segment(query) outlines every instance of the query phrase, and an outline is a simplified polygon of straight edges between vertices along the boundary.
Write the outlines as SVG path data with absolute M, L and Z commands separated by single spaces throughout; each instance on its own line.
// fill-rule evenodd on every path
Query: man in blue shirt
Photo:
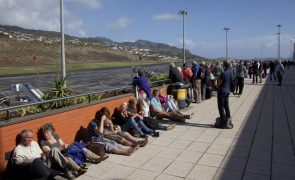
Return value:
M 233 128 L 230 118 L 229 99 L 229 95 L 231 91 L 231 87 L 233 79 L 233 73 L 231 70 L 229 61 L 224 61 L 223 63 L 224 67 L 224 71 L 221 75 L 220 78 L 217 83 L 217 98 L 218 108 L 220 116 L 220 124 L 219 124 L 214 127 L 219 128 L 224 128 L 229 129 Z

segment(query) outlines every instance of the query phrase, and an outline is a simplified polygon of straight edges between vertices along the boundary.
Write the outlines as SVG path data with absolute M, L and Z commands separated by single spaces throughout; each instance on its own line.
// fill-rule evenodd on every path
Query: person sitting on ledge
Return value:
M 46 152 L 51 151 L 49 150 L 55 147 L 57 148 L 62 152 L 66 152 L 70 145 L 63 142 L 63 140 L 55 133 L 55 129 L 52 124 L 45 124 L 41 126 L 40 131 L 42 132 L 43 138 L 40 143 L 43 151 Z M 85 147 L 82 148 L 83 153 L 85 153 L 86 157 L 89 161 L 94 163 L 98 163 L 108 158 L 108 156 L 99 156 L 89 150 Z M 66 160 L 67 158 L 69 162 L 74 168 L 78 173 L 82 173 L 86 172 L 86 170 L 78 166 L 72 158 L 66 156 Z
M 86 172 L 86 169 L 84 169 L 77 164 L 73 159 L 63 154 L 64 153 L 66 152 L 66 147 L 67 149 L 69 145 L 64 143 L 55 132 L 55 131 L 54 127 L 50 124 L 45 124 L 41 126 L 40 131 L 42 134 L 42 136 L 40 140 L 40 144 L 41 148 L 45 154 L 49 155 L 50 152 L 54 150 L 54 151 L 58 151 L 59 155 L 60 153 L 60 158 L 62 158 L 72 171 L 72 172 L 80 174 L 82 174 Z
M 174 129 L 176 125 L 175 124 L 165 125 L 159 123 L 158 120 L 154 119 L 155 118 L 150 117 L 150 108 L 148 107 L 146 107 L 146 105 L 143 99 L 139 98 L 138 101 L 138 114 L 142 116 L 143 117 L 143 121 L 146 125 L 148 127 L 154 130 L 170 130 Z
M 104 121 L 104 137 L 105 137 L 118 143 L 122 144 L 126 146 L 130 146 L 135 147 L 137 146 L 142 147 L 146 145 L 148 141 L 147 139 L 141 140 L 133 136 L 128 132 L 124 131 L 122 131 L 120 126 L 118 125 L 113 125 L 112 120 L 108 119 Z
M 148 137 L 140 128 L 134 119 L 128 116 L 127 108 L 127 104 L 125 103 L 122 104 L 118 107 L 120 108 L 116 108 L 113 115 L 113 122 L 115 125 L 119 125 L 123 131 L 132 131 L 134 132 L 133 135 L 135 134 L 139 134 L 140 137 L 143 138 L 147 139 Z
M 159 137 L 159 132 L 152 129 L 146 126 L 146 125 L 143 120 L 144 120 L 144 118 L 142 114 L 141 115 L 137 113 L 137 103 L 136 99 L 130 99 L 128 103 L 128 109 L 127 107 L 128 116 L 133 119 L 135 119 L 135 120 L 142 129 L 143 131 L 144 132 L 150 135 L 153 134 L 153 136 L 158 137 Z
M 43 177 L 49 179 L 54 179 L 55 176 L 59 174 L 57 171 L 54 171 L 48 167 L 54 162 L 60 163 L 59 164 L 63 169 L 66 172 L 67 178 L 72 179 L 74 178 L 73 174 L 70 171 L 65 160 L 65 159 L 62 158 L 62 154 L 56 151 L 52 151 L 47 157 L 45 156 L 37 142 L 33 140 L 33 132 L 30 130 L 24 129 L 26 130 L 22 130 L 20 134 L 19 134 L 21 142 L 16 147 L 14 151 L 13 158 L 15 164 L 17 169 L 22 168 L 28 168 L 29 172 L 30 178 Z M 13 173 L 18 173 L 17 171 Z M 24 178 L 26 177 L 21 177 Z
M 186 115 L 178 111 L 174 111 L 166 112 L 164 108 L 162 106 L 158 96 L 159 96 L 159 91 L 160 90 L 156 89 L 154 90 L 153 91 L 153 96 L 154 96 L 151 101 L 151 105 L 150 107 L 151 111 L 156 117 L 161 118 L 166 118 L 173 121 L 184 122 L 185 122 L 185 119 L 191 119 L 191 118 L 193 114 L 189 115 Z
M 119 144 L 112 140 L 110 140 L 104 137 L 104 124 L 107 119 L 110 119 L 110 113 L 108 109 L 109 108 L 104 107 L 97 111 L 94 119 L 89 122 L 87 129 L 88 141 L 96 143 L 104 143 L 106 152 L 111 153 L 117 154 L 130 156 L 137 148 L 137 147 L 124 146 L 124 145 Z

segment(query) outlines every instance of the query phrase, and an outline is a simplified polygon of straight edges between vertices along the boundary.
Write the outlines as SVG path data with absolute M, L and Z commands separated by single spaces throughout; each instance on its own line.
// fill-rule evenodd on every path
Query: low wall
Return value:
M 52 123 L 60 137 L 67 143 L 71 143 L 74 139 L 76 134 L 80 128 L 82 126 L 86 128 L 90 120 L 94 118 L 95 114 L 100 108 L 104 107 L 108 107 L 112 113 L 114 109 L 124 102 L 128 102 L 129 98 L 130 99 L 135 97 L 131 95 L 127 95 L 127 96 L 115 99 L 114 98 L 101 103 L 83 107 L 49 115 L 43 117 L 30 119 L 23 122 L 8 125 L 0 127 L 0 180 L 2 175 L 5 170 L 7 163 L 5 159 L 5 153 L 6 153 L 14 149 L 16 145 L 16 135 L 22 131 L 20 130 L 27 129 L 31 129 L 35 133 L 34 138 L 37 142 L 37 132 L 40 126 L 46 123 Z
M 135 97 L 131 94 L 127 95 L 121 96 L 107 99 L 100 102 L 98 104 L 86 105 L 78 107 L 74 107 L 56 110 L 48 113 L 42 113 L 39 115 L 34 116 L 34 115 L 22 118 L 18 120 L 13 120 L 13 119 L 9 122 L 5 122 L 0 124 L 0 180 L 2 176 L 7 164 L 7 160 L 5 160 L 5 153 L 9 152 L 15 148 L 16 144 L 16 136 L 24 129 L 30 129 L 35 133 L 34 140 L 38 141 L 37 140 L 37 132 L 40 126 L 46 123 L 52 123 L 56 131 L 65 143 L 70 143 L 74 141 L 76 134 L 82 125 L 85 129 L 90 121 L 94 118 L 95 114 L 100 108 L 105 107 L 109 108 L 112 115 L 114 109 L 124 102 L 128 102 L 129 98 L 130 99 Z M 167 93 L 167 87 L 161 87 L 165 96 Z

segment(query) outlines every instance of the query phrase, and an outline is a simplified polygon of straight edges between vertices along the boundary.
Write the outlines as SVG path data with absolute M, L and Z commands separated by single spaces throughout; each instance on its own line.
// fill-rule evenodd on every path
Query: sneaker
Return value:
M 169 125 L 166 130 L 170 130 L 174 129 L 176 125 L 174 124 L 170 125 Z
M 159 132 L 155 131 L 153 134 L 154 137 L 159 137 L 160 136 Z
M 147 139 L 143 140 L 138 141 L 139 147 L 143 147 L 147 145 L 148 141 Z
M 192 118 L 192 114 L 188 115 L 187 116 L 186 114 L 185 119 L 191 119 Z
M 142 134 L 141 136 L 140 134 L 140 138 L 147 139 L 148 139 L 148 136 L 146 134 Z

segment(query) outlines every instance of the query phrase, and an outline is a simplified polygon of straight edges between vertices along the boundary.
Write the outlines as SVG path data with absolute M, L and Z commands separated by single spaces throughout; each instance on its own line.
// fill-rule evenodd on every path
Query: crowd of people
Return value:
M 260 84 L 266 78 L 269 72 L 269 80 L 278 82 L 277 86 L 281 86 L 285 67 L 289 68 L 289 66 L 295 63 L 291 61 L 260 61 L 256 60 L 250 61 L 232 61 L 225 61 L 222 63 L 219 61 L 214 64 L 210 63 L 207 64 L 203 61 L 197 64 L 197 61 L 193 61 L 191 67 L 187 64 L 183 64 L 183 68 L 179 67 L 176 67 L 175 63 L 170 63 L 169 76 L 171 83 L 180 83 L 186 85 L 187 89 L 187 106 L 191 102 L 196 103 L 200 103 L 206 99 L 210 99 L 213 91 L 217 91 L 217 103 L 220 116 L 215 124 L 215 127 L 220 128 L 232 128 L 233 126 L 231 121 L 230 112 L 228 104 L 228 99 L 230 92 L 240 97 L 243 92 L 245 78 L 249 78 L 252 79 L 252 84 L 258 83 L 258 77 Z
M 98 163 L 109 157 L 104 153 L 111 153 L 129 156 L 140 148 L 146 146 L 149 136 L 160 137 L 160 129 L 165 131 L 173 129 L 176 125 L 172 123 L 161 123 L 163 119 L 167 122 L 172 121 L 183 123 L 188 119 L 192 118 L 192 114 L 185 114 L 180 111 L 175 101 L 171 95 L 167 95 L 160 89 L 155 89 L 151 90 L 148 79 L 141 70 L 131 83 L 138 86 L 138 98 L 130 99 L 127 103 L 123 103 L 111 113 L 107 107 L 103 107 L 97 111 L 93 119 L 89 121 L 87 128 L 87 136 L 84 143 L 75 141 L 73 144 L 66 144 L 56 132 L 53 124 L 44 124 L 39 128 L 38 137 L 38 142 L 33 140 L 34 131 L 26 129 L 19 133 L 20 142 L 13 151 L 12 161 L 14 168 L 25 173 L 31 177 L 36 177 L 40 176 L 49 179 L 53 179 L 62 172 L 67 179 L 73 179 L 77 176 L 86 172 L 85 162 Z M 217 105 L 220 117 L 216 119 L 215 128 L 224 128 L 229 129 L 233 127 L 229 106 L 229 96 L 231 92 L 239 96 L 243 94 L 244 79 L 248 77 L 253 78 L 252 83 L 258 83 L 258 76 L 260 83 L 267 74 L 269 68 L 269 77 L 270 81 L 278 79 L 278 85 L 281 85 L 284 71 L 284 64 L 280 61 L 258 62 L 260 61 L 247 62 L 241 61 L 237 62 L 233 61 L 218 62 L 214 65 L 203 62 L 199 63 L 193 60 L 191 68 L 186 64 L 181 68 L 176 67 L 174 63 L 170 63 L 170 68 L 169 77 L 172 83 L 182 83 L 187 85 L 187 106 L 191 102 L 196 103 L 200 103 L 206 99 L 211 98 L 212 91 L 217 91 Z

